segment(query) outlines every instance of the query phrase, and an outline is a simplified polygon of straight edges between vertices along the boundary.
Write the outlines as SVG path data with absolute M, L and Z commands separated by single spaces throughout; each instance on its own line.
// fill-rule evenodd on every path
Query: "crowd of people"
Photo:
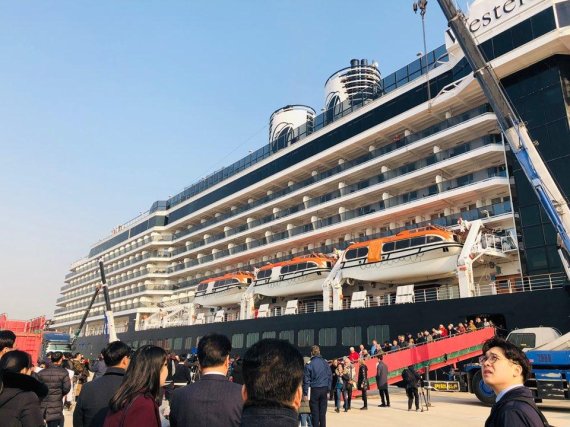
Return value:
M 303 358 L 297 347 L 285 340 L 264 339 L 251 346 L 241 358 L 230 359 L 231 343 L 225 335 L 209 333 L 200 339 L 197 350 L 196 361 L 173 355 L 158 346 L 146 345 L 134 350 L 121 341 L 109 343 L 91 369 L 99 374 L 96 379 L 86 382 L 88 365 L 79 354 L 67 356 L 59 352 L 51 353 L 43 368 L 34 373 L 30 354 L 14 349 L 15 335 L 9 331 L 0 331 L 0 418 L 2 426 L 41 427 L 64 427 L 63 412 L 65 397 L 72 389 L 76 388 L 76 401 L 73 419 L 73 427 L 171 427 L 299 426 L 325 427 L 329 393 L 333 391 L 336 412 L 350 410 L 354 388 L 361 392 L 364 411 L 368 406 L 367 391 L 370 387 L 366 349 L 354 350 L 341 360 L 333 360 L 331 364 L 321 356 L 319 345 L 311 347 L 311 357 Z M 485 382 L 496 392 L 498 402 L 493 408 L 485 426 L 523 425 L 532 427 L 545 425 L 543 416 L 533 403 L 531 392 L 522 385 L 530 372 L 530 365 L 522 350 L 501 338 L 495 337 L 485 342 L 481 360 Z M 384 355 L 376 342 L 376 351 L 370 351 L 376 358 L 376 378 L 382 407 L 391 407 L 387 381 L 389 369 L 384 362 Z M 408 397 L 408 410 L 419 409 L 418 385 L 419 373 L 410 366 L 401 372 Z M 192 367 L 197 361 L 200 377 L 192 377 Z

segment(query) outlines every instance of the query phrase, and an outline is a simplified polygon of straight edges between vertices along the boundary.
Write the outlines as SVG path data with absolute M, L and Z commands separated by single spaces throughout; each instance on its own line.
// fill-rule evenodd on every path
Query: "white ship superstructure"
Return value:
M 193 305 L 182 321 L 191 324 L 198 318 L 203 322 L 228 321 L 252 316 L 233 301 L 228 307 L 194 306 L 194 295 L 200 282 L 232 272 L 255 271 L 265 265 L 315 253 L 332 254 L 352 244 L 432 224 L 459 231 L 461 220 L 475 221 L 508 237 L 517 235 L 505 146 L 496 121 L 479 86 L 465 66 L 463 55 L 450 36 L 445 45 L 382 79 L 376 63 L 353 59 L 351 66 L 332 75 L 327 82 L 323 113 L 318 115 L 308 106 L 287 106 L 272 114 L 269 144 L 224 169 L 191 186 L 168 200 L 154 203 L 149 212 L 120 227 L 93 247 L 88 257 L 73 264 L 58 298 L 54 321 L 58 330 L 75 331 L 99 280 L 98 259 L 103 259 L 118 332 L 148 327 L 147 320 L 175 315 L 175 308 Z M 548 32 L 525 45 L 492 60 L 498 75 L 502 78 L 550 56 L 560 45 L 560 38 Z M 503 257 L 483 258 L 475 267 L 473 281 L 480 293 L 496 292 L 495 283 L 521 276 L 521 261 L 515 244 Z M 366 291 L 366 305 L 390 303 L 401 280 L 376 281 L 365 279 L 345 282 L 338 307 L 350 307 L 354 293 Z M 272 315 L 284 314 L 289 300 L 296 300 L 305 311 L 329 310 L 328 292 L 306 296 L 276 294 L 263 300 Z M 478 37 L 481 43 L 499 32 L 553 6 L 553 1 L 534 1 L 524 5 L 508 20 L 496 20 Z M 448 295 L 460 292 L 455 265 L 447 274 L 415 279 L 407 284 L 426 289 L 436 289 Z M 104 326 L 104 301 L 99 297 L 88 318 L 85 335 L 101 334 Z M 426 80 L 431 82 L 431 98 L 427 98 Z

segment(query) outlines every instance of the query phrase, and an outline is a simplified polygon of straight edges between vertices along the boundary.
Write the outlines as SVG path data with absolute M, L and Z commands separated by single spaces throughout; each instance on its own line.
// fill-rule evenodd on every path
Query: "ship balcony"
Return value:
M 303 239 L 325 236 L 332 225 L 336 234 L 353 233 L 355 227 L 378 223 L 389 218 L 409 212 L 425 211 L 428 207 L 437 205 L 441 207 L 448 206 L 449 200 L 467 197 L 475 197 L 487 190 L 496 191 L 501 188 L 506 188 L 509 184 L 505 169 L 491 168 L 477 171 L 448 181 L 442 186 L 436 184 L 416 189 L 408 193 L 390 197 L 386 199 L 371 203 L 372 198 L 368 195 L 364 194 L 356 201 L 362 203 L 359 207 L 326 217 L 321 217 L 313 221 L 258 239 L 210 254 L 188 260 L 184 263 L 169 268 L 167 273 L 184 274 L 191 268 L 197 266 L 204 268 L 223 262 L 228 263 L 228 258 L 248 259 L 260 254 L 275 250 L 281 246 L 290 246 Z
M 139 301 L 138 303 L 133 302 L 129 304 L 125 303 L 122 307 L 121 305 L 113 309 L 115 317 L 128 314 L 142 310 L 151 313 L 158 310 L 156 302 L 148 301 L 143 302 Z M 54 319 L 53 328 L 58 329 L 68 326 L 78 325 L 83 316 L 84 313 L 79 313 L 77 314 L 71 315 Z M 101 306 L 97 313 L 93 313 L 87 317 L 87 322 L 90 322 L 104 319 L 103 311 Z
M 152 238 L 150 234 L 135 240 L 109 252 L 102 257 L 105 264 L 106 272 L 107 274 L 107 266 L 110 260 L 118 260 L 124 257 L 131 256 L 138 249 L 153 247 L 154 245 L 163 246 L 170 245 L 173 236 L 156 234 L 152 235 Z M 98 258 L 87 262 L 92 266 L 82 271 L 77 271 L 66 275 L 66 283 L 67 279 L 76 276 L 83 275 L 88 273 L 89 277 L 85 278 L 83 283 L 99 276 Z M 76 286 L 81 283 L 69 283 L 61 288 L 62 292 Z M 156 252 L 159 253 L 158 249 Z
M 137 296 L 152 295 L 170 295 L 174 289 L 174 285 L 170 285 L 149 284 L 145 285 L 141 284 L 140 286 L 134 286 L 116 292 L 112 291 L 108 294 L 112 303 Z M 66 307 L 57 308 L 54 312 L 56 315 L 81 310 L 85 310 L 88 306 L 93 293 L 90 293 L 88 298 L 81 302 L 77 301 Z M 96 307 L 104 303 L 104 296 L 100 293 L 95 300 L 94 307 Z
M 132 284 L 127 287 L 122 288 L 117 286 L 109 289 L 109 295 L 114 296 L 121 297 L 125 295 L 129 295 L 135 292 L 140 292 L 146 290 L 156 290 L 154 284 L 143 284 L 142 282 L 138 284 Z M 88 289 L 76 293 L 72 295 L 58 298 L 58 302 L 57 305 L 64 306 L 75 301 L 86 298 L 90 299 L 95 294 L 95 285 L 91 285 Z M 101 291 L 97 297 L 96 302 L 101 302 L 103 298 L 103 294 Z
M 165 253 L 135 260 L 128 264 L 125 264 L 113 270 L 115 275 L 111 276 L 107 276 L 107 282 L 108 286 L 124 282 L 128 280 L 136 278 L 148 273 L 154 273 L 159 274 L 165 271 L 166 264 L 163 262 L 170 257 L 169 253 Z M 93 285 L 100 282 L 100 277 L 97 275 L 96 277 L 82 280 L 74 285 L 74 289 L 77 290 L 82 286 L 87 285 Z M 140 267 L 137 269 L 132 269 L 142 262 L 146 261 L 145 265 L 154 262 L 158 262 L 158 264 L 153 264 L 154 268 L 150 269 L 145 267 Z M 65 301 L 66 295 L 57 300 Z
M 265 214 L 259 219 L 238 222 L 236 227 L 231 228 L 228 224 L 223 232 L 209 235 L 204 239 L 192 242 L 187 241 L 184 247 L 179 247 L 172 252 L 173 258 L 189 254 L 193 250 L 201 248 L 212 243 L 245 233 L 260 226 L 273 225 L 278 221 L 302 211 L 308 213 L 310 209 L 333 199 L 337 199 L 346 195 L 363 189 L 375 184 L 383 183 L 383 186 L 397 185 L 398 177 L 402 180 L 417 179 L 410 174 L 421 169 L 424 174 L 448 167 L 452 168 L 451 163 L 469 162 L 470 157 L 480 157 L 481 164 L 498 164 L 504 162 L 502 141 L 498 135 L 489 135 L 469 142 L 452 146 L 448 149 L 433 153 L 433 147 L 414 147 L 413 155 L 406 150 L 407 155 L 417 159 L 423 155 L 426 156 L 420 160 L 414 161 L 378 175 L 379 164 L 375 163 L 366 168 L 358 167 L 349 170 L 349 174 L 345 177 L 354 181 L 358 178 L 372 176 L 372 179 L 363 179 L 352 184 L 347 184 L 339 190 L 339 182 L 330 180 L 327 185 L 323 185 L 316 191 L 322 195 L 285 209 L 276 210 L 269 207 L 257 211 L 257 214 Z M 405 161 L 401 158 L 388 160 L 394 164 L 401 164 Z M 445 147 L 445 141 L 441 141 L 438 151 Z M 447 170 L 448 175 L 453 170 Z M 299 201 L 302 195 L 298 193 Z M 488 155 L 495 152 L 495 156 Z M 491 148 L 485 147 L 494 144 Z M 373 167 L 374 173 L 369 169 Z M 289 199 L 296 195 L 292 194 Z
M 285 188 L 273 189 L 271 194 L 264 194 L 247 204 L 239 206 L 234 206 L 226 213 L 221 213 L 212 218 L 198 223 L 198 219 L 189 217 L 186 221 L 190 220 L 195 223 L 186 225 L 187 229 L 174 231 L 174 242 L 179 242 L 184 238 L 191 239 L 212 229 L 244 222 L 247 215 L 257 215 L 259 210 L 270 209 L 296 196 L 302 197 L 303 193 L 351 176 L 356 171 L 363 173 L 368 168 L 377 168 L 380 163 L 385 160 L 393 162 L 404 161 L 411 158 L 411 149 L 417 150 L 423 147 L 423 151 L 431 149 L 442 141 L 450 143 L 472 139 L 478 134 L 482 135 L 490 133 L 497 129 L 496 118 L 488 105 L 483 105 L 435 124 L 421 131 L 399 138 L 372 151 L 362 155 L 363 149 L 357 150 L 354 158 L 346 161 L 342 164 L 334 164 L 328 169 L 313 176 L 307 177 Z M 276 182 L 283 182 L 282 178 L 276 176 Z M 241 231 L 237 230 L 228 232 L 233 235 Z M 247 197 L 254 197 L 251 192 Z M 185 226 L 180 224 L 175 227 Z
M 497 136 L 488 136 L 469 143 L 462 144 L 393 170 L 387 171 L 366 180 L 362 180 L 327 193 L 315 198 L 308 199 L 299 204 L 252 221 L 238 227 L 239 233 L 234 233 L 232 229 L 174 250 L 172 254 L 173 260 L 182 256 L 189 256 L 199 251 L 214 248 L 222 243 L 235 242 L 236 237 L 245 237 L 254 238 L 256 234 L 265 233 L 268 227 L 282 227 L 287 221 L 309 221 L 312 215 L 338 209 L 340 207 L 363 205 L 362 195 L 369 199 L 381 198 L 382 194 L 387 192 L 395 194 L 408 193 L 414 190 L 418 183 L 434 183 L 437 187 L 435 191 L 441 190 L 444 186 L 448 187 L 452 185 L 443 180 L 442 171 L 448 176 L 466 174 L 476 158 L 478 163 L 501 167 L 504 159 L 504 152 L 502 144 Z

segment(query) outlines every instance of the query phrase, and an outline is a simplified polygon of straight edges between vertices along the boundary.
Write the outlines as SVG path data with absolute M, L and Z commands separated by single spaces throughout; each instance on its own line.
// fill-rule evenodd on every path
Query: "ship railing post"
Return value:
M 550 289 L 552 289 L 552 274 L 549 274 L 548 277 L 548 281 L 550 284 Z

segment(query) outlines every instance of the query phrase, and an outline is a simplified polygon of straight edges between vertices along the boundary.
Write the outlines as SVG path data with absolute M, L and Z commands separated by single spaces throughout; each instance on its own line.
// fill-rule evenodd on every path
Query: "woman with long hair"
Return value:
M 161 347 L 146 345 L 137 350 L 131 359 L 122 384 L 110 401 L 109 410 L 104 423 L 104 427 L 161 427 L 161 422 L 157 402 L 161 388 L 164 384 L 168 373 L 167 366 L 167 354 Z
M 44 419 L 40 406 L 40 399 L 46 396 L 48 392 L 47 387 L 42 383 L 31 376 L 32 368 L 31 358 L 29 354 L 25 352 L 17 350 L 13 350 L 4 354 L 0 360 L 0 415 L 1 425 L 5 427 L 19 426 L 26 427 L 37 427 L 44 426 Z

